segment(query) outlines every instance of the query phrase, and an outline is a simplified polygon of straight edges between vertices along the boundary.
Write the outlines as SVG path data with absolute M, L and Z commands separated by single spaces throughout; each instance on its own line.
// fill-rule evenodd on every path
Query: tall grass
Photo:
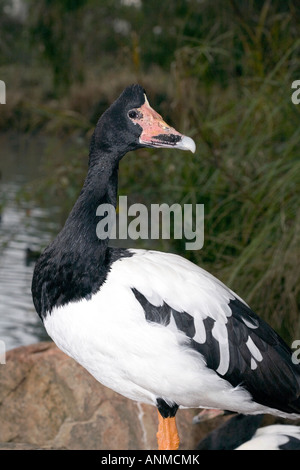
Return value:
M 273 92 L 266 96 L 261 89 L 249 94 L 247 89 L 235 104 L 220 112 L 215 95 L 211 97 L 215 104 L 202 121 L 200 133 L 195 129 L 194 137 L 198 145 L 196 156 L 166 152 L 162 155 L 154 151 L 150 157 L 142 154 L 138 161 L 136 156 L 129 156 L 122 164 L 120 191 L 137 193 L 139 200 L 157 202 L 205 203 L 205 241 L 203 249 L 197 252 L 185 252 L 184 242 L 173 241 L 171 249 L 180 253 L 206 268 L 220 278 L 248 301 L 252 307 L 287 338 L 298 337 L 300 333 L 299 310 L 300 271 L 298 266 L 300 234 L 299 192 L 300 188 L 300 160 L 298 156 L 300 141 L 299 129 L 291 124 L 299 119 L 298 112 L 291 103 L 289 94 L 283 102 L 280 97 L 275 101 Z M 233 90 L 227 90 L 226 95 L 231 94 Z
M 154 151 L 150 161 L 144 169 L 144 163 L 133 164 L 133 156 L 125 166 L 124 177 L 133 184 L 129 175 L 134 172 L 146 189 L 136 188 L 136 193 L 144 193 L 145 199 L 187 203 L 205 203 L 205 243 L 203 249 L 197 252 L 185 252 L 184 243 L 174 240 L 171 248 L 211 271 L 241 295 L 259 314 L 273 325 L 289 341 L 300 336 L 299 302 L 300 298 L 300 270 L 298 264 L 300 249 L 300 212 L 299 208 L 300 182 L 300 161 L 299 157 L 300 139 L 300 108 L 291 102 L 291 85 L 299 70 L 297 60 L 300 42 L 289 37 L 286 42 L 281 43 L 280 52 L 276 48 L 276 40 L 266 48 L 269 55 L 264 62 L 263 39 L 269 31 L 264 29 L 267 11 L 262 11 L 253 42 L 248 46 L 239 66 L 248 73 L 227 77 L 226 86 L 218 76 L 213 80 L 213 67 L 233 68 L 233 64 L 225 65 L 233 55 L 229 46 L 233 40 L 233 33 L 223 34 L 215 30 L 215 37 L 207 37 L 202 41 L 195 41 L 177 51 L 176 61 L 173 65 L 173 80 L 174 92 L 171 103 L 165 110 L 177 127 L 194 137 L 198 146 L 195 156 L 172 153 L 162 155 Z M 290 20 L 282 14 L 268 19 L 275 31 L 277 26 L 282 33 L 282 21 L 286 26 Z M 265 2 L 264 8 L 270 7 L 269 2 Z M 278 31 L 276 39 L 282 38 Z

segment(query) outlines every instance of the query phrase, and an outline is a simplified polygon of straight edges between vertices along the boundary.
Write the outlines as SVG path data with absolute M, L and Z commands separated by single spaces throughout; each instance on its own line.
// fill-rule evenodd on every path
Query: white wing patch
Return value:
M 280 450 L 280 446 L 284 446 L 293 438 L 299 441 L 297 449 L 300 449 L 300 429 L 298 426 L 290 425 L 278 425 L 276 424 L 263 427 L 257 430 L 253 437 L 245 443 L 239 446 L 236 450 Z
M 203 320 L 197 321 L 196 332 L 193 338 L 196 342 L 200 344 L 204 344 L 206 341 L 206 331 L 204 325 Z
M 252 356 L 251 361 L 251 369 L 253 370 L 257 368 L 257 362 L 261 362 L 263 358 L 259 350 L 250 337 L 250 335 L 247 340 L 246 345 L 249 351 Z
M 220 362 L 218 367 L 216 371 L 220 374 L 223 375 L 228 371 L 229 367 L 230 358 L 229 351 L 228 334 L 227 329 L 225 323 L 216 321 L 213 327 L 212 332 L 213 337 L 217 340 L 219 344 L 220 354 Z
M 178 312 L 185 312 L 194 318 L 195 333 L 192 339 L 200 344 L 205 344 L 207 337 L 204 320 L 209 318 L 215 321 L 212 331 L 213 338 L 218 342 L 220 359 L 219 364 L 216 371 L 223 376 L 228 371 L 230 363 L 230 356 L 227 326 L 228 319 L 232 314 L 229 304 L 230 300 L 238 299 L 247 306 L 244 301 L 215 277 L 201 268 L 180 256 L 172 254 L 145 250 L 130 250 L 134 256 L 125 258 L 114 264 L 113 272 L 118 275 L 118 279 L 122 278 L 122 282 L 137 290 L 154 306 L 161 306 L 165 303 Z M 261 361 L 262 357 L 258 349 L 249 337 L 247 347 L 251 355 L 251 369 L 257 368 L 257 362 Z M 240 317 L 246 326 L 253 329 L 258 327 L 255 323 Z M 173 329 L 177 328 L 172 313 L 168 327 Z M 118 269 L 115 268 L 118 263 Z
M 245 325 L 249 328 L 254 329 L 258 328 L 258 324 L 255 323 L 254 320 L 250 320 L 252 321 L 245 319 L 241 314 L 241 318 Z

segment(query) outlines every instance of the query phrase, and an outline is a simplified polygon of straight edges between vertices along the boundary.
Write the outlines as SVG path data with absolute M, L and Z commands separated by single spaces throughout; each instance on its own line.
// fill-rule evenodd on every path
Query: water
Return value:
M 35 260 L 33 253 L 39 252 L 47 245 L 59 228 L 58 219 L 58 207 L 38 208 L 35 202 L 27 202 L 20 205 L 16 201 L 16 196 L 25 184 L 35 181 L 40 175 L 40 169 L 44 159 L 43 151 L 48 145 L 42 138 L 31 138 L 13 135 L 13 136 L 0 136 L 0 168 L 1 174 L 0 189 L 0 208 L 2 205 L 0 225 L 0 340 L 4 341 L 6 350 L 23 345 L 27 345 L 42 340 L 49 339 L 35 311 L 31 295 L 31 282 Z

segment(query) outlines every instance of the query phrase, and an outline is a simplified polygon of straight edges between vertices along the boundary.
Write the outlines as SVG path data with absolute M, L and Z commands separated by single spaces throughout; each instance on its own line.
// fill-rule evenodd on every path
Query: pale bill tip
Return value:
M 189 150 L 193 153 L 195 153 L 196 147 L 196 145 L 193 139 L 189 137 L 185 136 L 183 136 L 180 142 L 180 147 L 185 150 Z

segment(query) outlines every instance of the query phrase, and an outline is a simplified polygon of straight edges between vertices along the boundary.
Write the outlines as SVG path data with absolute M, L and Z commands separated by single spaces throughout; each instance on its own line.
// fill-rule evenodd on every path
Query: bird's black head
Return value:
M 97 124 L 93 137 L 92 143 L 92 147 L 112 154 L 118 159 L 122 158 L 128 151 L 143 147 L 168 147 L 181 149 L 195 151 L 195 144 L 193 140 L 181 134 L 173 128 L 167 125 L 159 114 L 151 108 L 147 99 L 145 90 L 137 83 L 126 88 L 119 97 L 104 113 L 100 118 Z

